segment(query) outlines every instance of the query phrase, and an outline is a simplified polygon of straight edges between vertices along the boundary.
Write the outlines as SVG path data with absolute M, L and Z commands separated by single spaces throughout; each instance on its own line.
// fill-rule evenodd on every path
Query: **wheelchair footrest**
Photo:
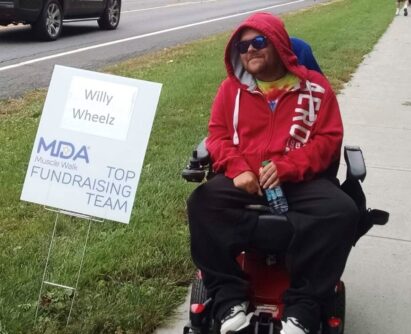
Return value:
M 276 334 L 280 333 L 281 327 L 281 321 L 274 318 L 271 313 L 266 313 L 262 312 L 257 316 L 256 316 L 252 323 L 252 327 L 253 329 L 252 334 Z

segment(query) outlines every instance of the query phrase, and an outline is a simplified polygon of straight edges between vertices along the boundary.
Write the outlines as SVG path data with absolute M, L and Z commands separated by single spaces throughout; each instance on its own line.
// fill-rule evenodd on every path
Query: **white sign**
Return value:
M 129 222 L 146 150 L 161 89 L 161 84 L 93 72 L 60 66 L 55 66 L 31 156 L 22 192 L 21 199 L 27 201 L 87 215 L 125 223 Z

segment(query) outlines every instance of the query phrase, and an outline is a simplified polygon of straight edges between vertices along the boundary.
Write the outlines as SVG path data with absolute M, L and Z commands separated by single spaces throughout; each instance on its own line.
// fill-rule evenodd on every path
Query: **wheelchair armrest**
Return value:
M 364 181 L 366 174 L 366 168 L 363 156 L 361 149 L 357 146 L 344 146 L 344 158 L 347 165 L 347 179 L 352 179 Z
M 210 157 L 205 143 L 207 138 L 204 138 L 193 152 L 188 165 L 183 169 L 182 176 L 186 181 L 191 182 L 202 182 L 206 176 L 207 171 L 210 167 Z

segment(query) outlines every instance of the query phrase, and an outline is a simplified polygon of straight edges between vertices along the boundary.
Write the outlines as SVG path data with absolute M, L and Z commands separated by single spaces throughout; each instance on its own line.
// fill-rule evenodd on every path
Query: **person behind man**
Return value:
M 397 6 L 396 12 L 395 15 L 399 15 L 402 8 L 403 10 L 404 16 L 407 16 L 408 14 L 408 10 L 407 8 L 409 4 L 409 1 L 407 0 L 396 0 Z
M 258 13 L 249 17 L 235 30 L 226 47 L 225 60 L 228 75 L 219 88 L 212 107 L 206 146 L 210 153 L 216 175 L 193 192 L 188 201 L 188 214 L 191 239 L 191 252 L 193 261 L 202 272 L 204 284 L 213 302 L 212 315 L 221 326 L 220 333 L 240 330 L 249 324 L 248 303 L 248 281 L 235 259 L 242 250 L 257 249 L 268 254 L 286 252 L 286 260 L 292 283 L 284 296 L 285 307 L 281 334 L 298 334 L 315 333 L 319 326 L 321 305 L 332 296 L 335 285 L 342 275 L 355 234 L 358 212 L 354 202 L 340 189 L 336 178 L 343 135 L 342 122 L 336 97 L 325 77 L 298 64 L 297 59 L 291 48 L 290 39 L 281 20 L 269 13 Z M 275 224 L 259 221 L 257 212 L 245 209 L 246 204 L 267 204 L 262 190 L 281 184 L 288 201 L 287 223 Z M 261 162 L 269 159 L 269 164 L 262 169 Z

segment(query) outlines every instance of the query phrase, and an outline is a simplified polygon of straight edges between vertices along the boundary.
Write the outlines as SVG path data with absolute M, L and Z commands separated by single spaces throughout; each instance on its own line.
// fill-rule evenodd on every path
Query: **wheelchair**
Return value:
M 244 252 L 237 257 L 237 261 L 250 280 L 249 310 L 254 312 L 249 325 L 240 331 L 232 332 L 240 334 L 279 334 L 281 329 L 281 323 L 284 307 L 282 297 L 290 282 L 290 278 L 285 265 L 284 257 L 276 255 L 267 255 L 254 252 Z M 361 216 L 357 228 L 356 238 L 354 244 L 374 225 L 385 225 L 390 217 L 388 212 L 376 209 L 367 209 L 366 204 L 366 199 L 360 183 L 364 181 L 366 174 L 366 168 L 361 149 L 356 146 L 344 146 L 344 157 L 347 167 L 346 178 L 341 187 L 357 204 Z M 211 311 L 213 300 L 207 296 L 207 292 L 202 280 L 201 271 L 198 270 L 192 284 L 190 300 L 189 321 L 183 330 L 183 334 L 220 334 L 219 326 L 211 316 Z M 335 284 L 334 295 L 322 308 L 321 324 L 318 334 L 344 334 L 346 297 L 344 281 L 340 281 Z M 205 179 L 209 179 L 214 175 L 210 159 L 204 139 L 193 152 L 188 165 L 182 172 L 182 177 L 189 182 L 201 182 Z M 268 208 L 263 206 L 248 206 L 247 209 L 260 211 L 259 220 L 267 220 L 273 223 L 282 222 L 288 218 L 284 216 L 271 214 Z

